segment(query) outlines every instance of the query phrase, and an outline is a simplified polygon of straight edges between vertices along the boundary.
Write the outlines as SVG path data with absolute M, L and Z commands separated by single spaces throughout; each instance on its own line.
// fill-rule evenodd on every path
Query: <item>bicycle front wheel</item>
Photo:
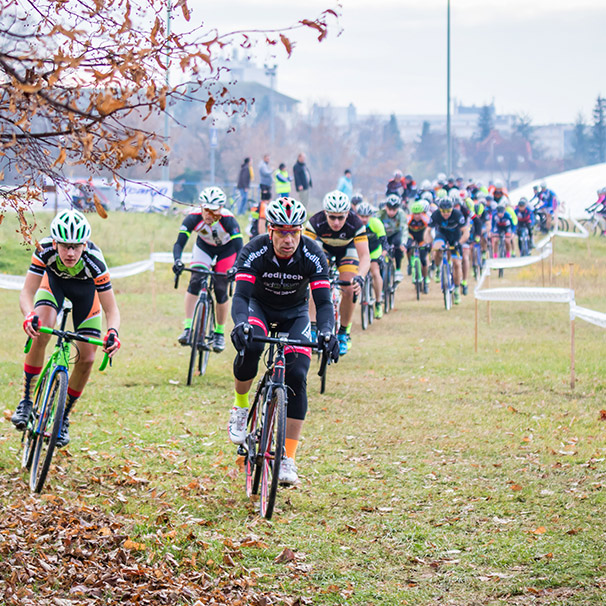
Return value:
M 39 424 L 40 431 L 38 435 L 31 465 L 30 478 L 30 489 L 37 493 L 41 492 L 49 471 L 58 436 L 62 426 L 67 392 L 68 377 L 66 371 L 58 371 L 54 376 L 46 397 L 43 402 L 40 413 L 41 417 Z
M 34 397 L 34 403 L 30 417 L 22 436 L 22 456 L 21 465 L 22 469 L 30 470 L 35 450 L 37 436 L 36 431 L 37 426 L 48 377 L 48 373 L 45 373 L 41 378 Z
M 198 361 L 200 354 L 199 346 L 201 342 L 200 339 L 203 317 L 205 310 L 205 304 L 200 302 L 200 300 L 196 303 L 190 333 L 190 357 L 187 378 L 187 386 L 191 385 L 196 366 L 200 367 L 200 361 Z
M 417 300 L 420 300 L 420 297 L 422 289 L 422 283 L 423 277 L 422 279 L 421 263 L 419 257 L 413 257 L 413 276 L 416 292 Z
M 205 374 L 214 338 L 214 330 L 215 322 L 213 300 L 209 298 L 204 307 L 201 323 L 201 330 L 198 345 L 202 347 L 200 354 L 198 366 L 200 375 L 204 375 Z
M 261 435 L 261 416 L 266 382 L 265 377 L 259 382 L 253 404 L 251 407 L 248 418 L 248 431 L 245 444 L 247 452 L 245 464 L 246 478 L 246 493 L 249 498 L 253 495 L 258 493 L 261 471 L 261 465 L 259 465 L 257 460 Z
M 449 281 L 450 267 L 448 263 L 442 264 L 441 277 L 441 287 L 443 292 L 444 304 L 447 311 L 451 309 L 452 305 L 452 293 L 450 287 Z
M 278 385 L 273 390 L 271 400 L 268 405 L 264 421 L 261 444 L 262 465 L 260 488 L 260 514 L 267 519 L 271 519 L 273 513 L 279 481 L 279 470 L 284 451 L 284 447 L 286 427 L 286 396 L 284 386 Z
M 372 286 L 371 283 L 370 278 L 367 274 L 363 287 L 362 294 L 360 302 L 361 314 L 361 326 L 363 330 L 367 329 L 371 321 L 369 311 L 372 312 L 371 303 L 371 298 L 370 294 Z

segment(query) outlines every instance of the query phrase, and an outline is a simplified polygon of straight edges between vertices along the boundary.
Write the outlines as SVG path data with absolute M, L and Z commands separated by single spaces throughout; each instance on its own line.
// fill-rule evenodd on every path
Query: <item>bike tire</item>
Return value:
M 449 279 L 449 263 L 442 263 L 441 280 L 441 287 L 443 292 L 443 296 L 445 308 L 448 311 L 452 308 L 452 293 L 450 288 Z
M 367 274 L 362 291 L 362 295 L 360 299 L 361 319 L 361 324 L 362 330 L 366 330 L 370 324 L 368 310 L 370 303 L 369 296 L 369 292 L 370 282 Z
M 585 229 L 588 232 L 589 236 L 593 236 L 598 235 L 599 229 L 597 223 L 590 219 L 581 219 L 579 222 Z
M 563 217 L 558 217 L 558 230 L 568 232 L 570 227 L 567 219 Z
M 326 385 L 327 369 L 327 365 L 323 373 L 320 377 L 320 394 L 324 394 L 325 393 Z
M 190 334 L 190 357 L 187 378 L 187 386 L 191 385 L 194 373 L 197 366 L 200 366 L 198 359 L 201 355 L 198 347 L 202 322 L 202 318 L 204 311 L 204 304 L 198 301 L 195 307 Z
M 209 298 L 209 299 L 205 305 L 204 313 L 201 324 L 200 343 L 203 344 L 203 348 L 200 353 L 198 366 L 201 377 L 205 374 L 207 367 L 213 340 L 214 338 L 214 330 L 215 322 L 213 301 Z
M 35 393 L 34 399 L 34 403 L 30 417 L 22 436 L 22 455 L 21 468 L 30 471 L 36 444 L 36 429 L 47 380 L 49 375 L 47 371 L 41 378 Z
M 286 395 L 284 386 L 278 385 L 273 390 L 271 400 L 268 405 L 268 412 L 264 420 L 261 452 L 262 456 L 262 464 L 260 487 L 260 512 L 262 516 L 269 520 L 273 514 L 279 482 L 279 471 L 284 449 L 286 426 Z
M 504 239 L 501 239 L 499 242 L 498 254 L 499 258 L 505 258 L 506 252 Z M 503 268 L 499 268 L 498 273 L 498 278 L 502 278 L 504 274 L 504 272 Z
M 40 432 L 37 437 L 35 449 L 32 460 L 30 472 L 30 489 L 39 494 L 42 490 L 50 468 L 58 436 L 62 426 L 67 395 L 68 377 L 66 371 L 60 370 L 55 373 L 42 405 L 42 412 L 43 418 L 40 424 Z
M 421 296 L 423 279 L 422 274 L 420 258 L 417 256 L 413 257 L 413 263 L 412 270 L 416 290 L 416 294 L 417 300 L 420 300 Z
M 246 477 L 246 493 L 249 498 L 253 495 L 258 494 L 261 471 L 261 466 L 258 460 L 257 461 L 261 435 L 261 425 L 262 409 L 265 391 L 266 379 L 265 374 L 263 378 L 259 383 L 248 418 L 248 431 L 245 443 L 247 450 L 245 465 Z

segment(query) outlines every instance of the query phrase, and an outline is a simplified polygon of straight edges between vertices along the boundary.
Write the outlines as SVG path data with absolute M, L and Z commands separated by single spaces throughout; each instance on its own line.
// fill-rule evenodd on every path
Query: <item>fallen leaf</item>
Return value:
M 533 530 L 529 531 L 530 533 L 538 535 L 541 535 L 546 533 L 546 528 L 543 526 L 541 526 Z
M 511 490 L 515 491 L 519 491 L 523 490 L 523 487 L 521 485 L 517 484 L 513 484 L 510 486 Z
M 295 555 L 293 551 L 288 548 L 284 548 L 283 550 L 274 560 L 275 563 L 285 563 L 291 561 L 295 559 Z

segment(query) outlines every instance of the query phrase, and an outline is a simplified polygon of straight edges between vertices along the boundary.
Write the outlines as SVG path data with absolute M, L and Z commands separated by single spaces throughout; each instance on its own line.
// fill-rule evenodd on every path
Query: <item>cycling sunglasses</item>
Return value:
M 327 214 L 327 218 L 332 221 L 338 221 L 345 220 L 347 217 L 347 215 L 341 215 Z

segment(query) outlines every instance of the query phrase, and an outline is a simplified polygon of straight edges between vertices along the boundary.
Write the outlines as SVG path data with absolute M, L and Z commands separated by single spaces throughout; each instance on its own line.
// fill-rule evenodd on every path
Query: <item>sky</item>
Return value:
M 591 111 L 598 95 L 606 95 L 606 48 L 603 31 L 606 21 L 606 3 L 601 0 L 451 0 L 451 98 L 465 105 L 495 104 L 498 114 L 527 114 L 535 125 L 551 123 L 572 123 L 582 114 L 586 122 L 591 122 Z M 336 106 L 355 105 L 359 114 L 446 114 L 447 0 L 342 0 L 341 19 L 329 31 L 328 38 L 319 44 L 313 31 L 307 28 L 287 34 L 296 44 L 289 60 L 280 49 L 274 61 L 261 46 L 255 50 L 259 63 L 278 63 L 277 90 L 301 101 L 303 112 L 314 102 Z M 310 0 L 295 3 L 273 0 L 189 0 L 193 22 L 203 22 L 205 28 L 216 28 L 222 33 L 239 29 L 278 28 L 290 25 L 304 18 L 314 18 L 327 8 L 337 8 L 333 0 Z

